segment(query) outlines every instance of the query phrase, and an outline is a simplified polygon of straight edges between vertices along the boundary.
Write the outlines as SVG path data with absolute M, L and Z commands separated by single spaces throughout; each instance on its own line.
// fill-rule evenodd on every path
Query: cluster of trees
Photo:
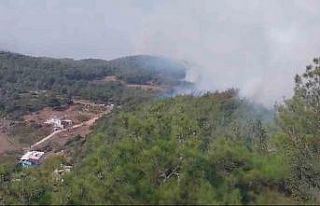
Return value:
M 288 171 L 288 167 L 282 154 L 270 153 L 271 146 L 266 132 L 267 128 L 263 127 L 261 121 L 256 121 L 256 116 L 252 115 L 245 117 L 248 102 L 239 99 L 235 90 L 230 90 L 222 93 L 207 94 L 201 97 L 181 96 L 156 102 L 132 112 L 119 112 L 114 114 L 101 123 L 95 135 L 91 137 L 87 145 L 87 153 L 83 161 L 75 168 L 75 172 L 67 176 L 59 192 L 50 194 L 55 204 L 99 204 L 103 203 L 158 204 L 174 203 L 179 204 L 234 204 L 265 203 L 294 203 L 287 195 L 290 191 L 280 191 L 284 186 Z
M 136 89 L 130 88 L 120 82 L 108 82 L 97 85 L 92 83 L 92 81 L 104 78 L 106 76 L 115 76 L 127 83 L 135 82 L 144 84 L 150 81 L 166 82 L 166 78 L 173 82 L 178 82 L 178 77 L 170 74 L 169 68 L 164 70 L 160 69 L 148 68 L 149 65 L 143 66 L 135 64 L 129 69 L 130 62 L 125 59 L 132 59 L 129 57 L 121 59 L 121 61 L 109 61 L 90 59 L 76 61 L 71 59 L 58 59 L 39 57 L 33 57 L 7 52 L 0 52 L 0 116 L 11 114 L 12 116 L 17 117 L 26 112 L 36 111 L 45 106 L 57 106 L 67 103 L 71 97 L 76 96 L 87 99 L 106 102 L 111 101 L 118 103 L 126 102 L 136 96 L 140 97 L 146 95 L 146 92 L 136 91 Z M 172 62 L 171 69 L 171 73 L 176 74 L 175 66 Z M 184 71 L 180 68 L 180 75 L 184 76 Z M 148 57 L 143 60 L 153 59 L 157 57 Z M 137 62 L 140 57 L 135 57 Z
M 295 80 L 294 97 L 284 102 L 286 103 L 279 108 L 279 124 L 283 132 L 279 134 L 279 144 L 281 147 L 281 151 L 289 158 L 290 164 L 290 187 L 294 193 L 305 200 L 311 200 L 319 205 L 320 201 L 320 175 L 320 158 L 320 106 L 320 58 L 314 58 L 313 62 L 314 63 L 306 67 L 306 71 L 301 75 L 296 75 Z
M 72 172 L 57 179 L 53 172 L 61 163 L 67 164 L 63 158 L 54 158 L 48 161 L 40 168 L 23 170 L 6 167 L 0 167 L 0 203 L 7 204 L 120 204 L 169 204 L 275 204 L 320 203 L 319 196 L 320 189 L 319 168 L 320 143 L 319 139 L 320 105 L 320 59 L 316 58 L 313 65 L 308 66 L 305 72 L 294 79 L 296 83 L 294 96 L 278 106 L 275 121 L 271 121 L 272 111 L 264 116 L 258 106 L 238 97 L 238 91 L 233 89 L 222 92 L 209 93 L 199 96 L 186 95 L 148 102 L 134 107 L 127 107 L 123 110 L 117 110 L 100 121 L 94 132 L 84 145 L 84 149 L 73 154 L 77 157 Z
M 133 56 L 119 58 L 111 61 L 110 62 L 113 66 L 117 68 L 121 68 L 121 72 L 117 73 L 117 77 L 129 83 L 136 84 L 145 84 L 151 82 L 157 84 L 176 85 L 182 83 L 177 81 L 177 79 L 181 79 L 181 80 L 185 78 L 185 72 L 186 68 L 180 63 L 176 61 L 162 57 L 151 56 L 147 55 L 139 55 Z

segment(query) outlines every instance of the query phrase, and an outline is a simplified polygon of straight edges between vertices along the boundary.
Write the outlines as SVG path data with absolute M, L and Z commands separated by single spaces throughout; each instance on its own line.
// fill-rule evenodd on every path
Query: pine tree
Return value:
M 295 75 L 295 83 L 294 96 L 290 99 L 286 101 L 284 105 L 279 108 L 279 122 L 286 136 L 286 147 L 289 148 L 288 153 L 290 156 L 292 171 L 291 181 L 293 190 L 298 194 L 308 199 L 315 198 L 320 196 L 320 134 L 320 58 L 315 58 L 312 65 L 307 66 L 305 72 L 301 75 Z

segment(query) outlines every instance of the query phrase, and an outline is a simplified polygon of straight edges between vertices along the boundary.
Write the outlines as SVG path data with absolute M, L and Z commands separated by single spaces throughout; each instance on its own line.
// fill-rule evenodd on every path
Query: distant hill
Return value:
M 130 56 L 118 58 L 110 61 L 109 62 L 111 65 L 117 68 L 120 68 L 126 72 L 120 75 L 120 78 L 130 83 L 141 83 L 152 80 L 152 79 L 156 78 L 156 83 L 171 83 L 176 80 L 185 78 L 186 72 L 186 67 L 182 64 L 175 60 L 163 57 L 146 55 L 138 55 L 134 56 Z M 142 71 L 142 73 L 138 73 L 137 71 Z M 135 72 L 138 76 L 133 75 Z
M 131 56 L 123 57 L 108 61 L 111 63 L 116 66 L 121 67 L 131 67 L 143 69 L 148 69 L 158 71 L 174 72 L 182 76 L 179 77 L 184 77 L 183 71 L 184 73 L 186 69 L 185 66 L 181 63 L 172 59 L 167 58 L 165 57 L 146 55 L 134 55 L 136 56 Z
M 36 57 L 4 51 L 0 51 L 0 116 L 10 113 L 16 113 L 18 117 L 22 111 L 35 111 L 54 102 L 58 104 L 59 100 L 63 103 L 73 96 L 77 96 L 86 99 L 102 102 L 114 101 L 120 104 L 130 99 L 136 99 L 140 95 L 144 95 L 148 92 L 143 91 L 138 87 L 129 87 L 129 84 L 163 87 L 171 87 L 180 84 L 180 80 L 185 76 L 185 70 L 183 66 L 176 62 L 165 58 L 145 55 L 141 56 L 132 56 L 115 59 L 110 61 L 98 59 L 90 59 L 76 60 L 68 58 L 62 58 Z M 100 81 L 104 84 L 93 84 L 94 81 L 103 80 L 107 77 L 113 77 L 120 81 Z M 31 96 L 30 91 L 47 91 L 40 97 Z

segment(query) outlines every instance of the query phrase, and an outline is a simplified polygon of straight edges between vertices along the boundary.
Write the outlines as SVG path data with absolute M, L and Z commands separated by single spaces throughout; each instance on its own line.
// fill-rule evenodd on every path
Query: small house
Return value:
M 59 129 L 64 129 L 64 127 L 62 123 L 61 119 L 54 117 L 44 122 L 44 124 L 54 125 L 53 126 L 54 131 L 61 130 Z
M 20 164 L 24 167 L 28 168 L 29 167 L 39 165 L 41 164 L 41 161 L 44 155 L 44 152 L 36 151 L 29 151 L 23 155 L 20 159 Z

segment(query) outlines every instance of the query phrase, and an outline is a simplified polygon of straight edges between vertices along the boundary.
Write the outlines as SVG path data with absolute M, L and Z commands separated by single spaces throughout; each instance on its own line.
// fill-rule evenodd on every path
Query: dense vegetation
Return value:
M 124 80 L 129 83 L 138 84 L 144 84 L 148 82 L 153 81 L 153 83 L 162 84 L 168 84 L 173 85 L 177 84 L 177 79 L 183 79 L 185 76 L 185 68 L 182 64 L 172 60 L 160 57 L 148 56 L 147 55 L 143 56 L 132 56 L 119 58 L 109 62 L 117 68 L 121 68 L 123 72 L 116 74 L 119 78 Z
M 281 188 L 287 171 L 287 167 L 283 167 L 282 156 L 277 154 L 268 154 L 268 137 L 260 121 L 249 121 L 256 120 L 257 116 L 252 115 L 248 116 L 248 102 L 238 99 L 236 90 L 230 90 L 225 92 L 205 95 L 201 97 L 183 96 L 149 103 L 134 111 L 130 112 L 117 111 L 102 122 L 88 142 L 85 157 L 69 176 L 65 176 L 65 181 L 55 189 L 54 184 L 44 185 L 41 178 L 35 178 L 33 183 L 44 188 L 30 195 L 34 198 L 29 203 L 47 198 L 46 201 L 59 204 L 66 203 L 74 204 L 105 203 L 222 203 L 251 203 L 255 201 L 262 201 L 265 194 L 275 196 L 274 191 L 269 191 L 269 187 Z M 285 194 L 279 194 L 274 201 L 286 200 Z M 19 201 L 27 201 L 23 195 Z M 15 184 L 25 185 L 23 181 Z M 13 191 L 19 194 L 20 189 Z M 33 176 L 28 174 L 28 179 Z
M 52 194 L 55 203 L 83 204 L 120 203 L 150 203 L 154 204 L 165 203 L 193 204 L 200 203 L 258 203 L 266 201 L 269 203 L 288 200 L 284 193 L 275 194 L 276 190 L 281 188 L 286 177 L 287 169 L 283 162 L 283 157 L 278 154 L 268 153 L 268 137 L 260 121 L 249 121 L 256 120 L 254 116 L 246 117 L 247 102 L 239 100 L 234 89 L 225 92 L 205 95 L 201 97 L 183 96 L 156 102 L 133 112 L 120 112 L 106 119 L 88 144 L 86 157 L 76 169 L 76 172 L 66 178 L 60 192 Z
M 167 203 L 184 204 L 274 204 L 319 203 L 320 182 L 319 178 L 320 90 L 320 59 L 315 59 L 314 64 L 307 67 L 306 72 L 295 77 L 295 95 L 277 107 L 275 121 L 271 121 L 270 112 L 260 109 L 244 99 L 239 98 L 237 90 L 231 89 L 223 92 L 207 93 L 201 96 L 186 95 L 143 103 L 129 108 L 116 110 L 111 114 L 100 121 L 94 132 L 84 144 L 84 148 L 74 153 L 75 158 L 71 162 L 74 166 L 71 173 L 58 178 L 52 173 L 61 163 L 70 165 L 70 161 L 57 157 L 47 161 L 43 166 L 33 169 L 24 169 L 5 167 L 0 168 L 1 179 L 0 186 L 0 203 L 10 204 L 104 204 L 126 203 L 143 204 L 163 204 Z

